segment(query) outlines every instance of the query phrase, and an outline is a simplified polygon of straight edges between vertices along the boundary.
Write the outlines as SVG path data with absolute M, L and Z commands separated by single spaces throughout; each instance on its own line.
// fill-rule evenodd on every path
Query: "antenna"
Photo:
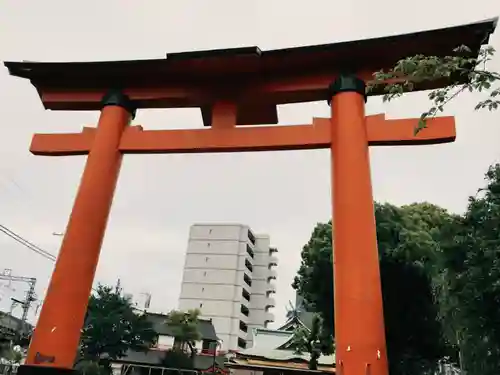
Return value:
M 121 286 L 121 282 L 120 278 L 118 278 L 117 283 L 115 289 L 115 293 L 117 294 L 121 294 L 122 289 Z
M 20 330 L 23 331 L 25 330 L 25 323 L 27 320 L 28 313 L 31 306 L 34 301 L 36 301 L 35 287 L 37 279 L 32 277 L 16 276 L 12 276 L 12 269 L 4 269 L 0 274 L 0 280 L 5 280 L 11 282 L 23 282 L 28 283 L 29 287 L 24 300 L 20 301 L 12 298 L 13 303 L 11 307 L 11 312 L 16 304 L 21 304 L 23 311 L 22 316 L 20 324 Z
M 143 292 L 139 295 L 145 296 L 144 307 L 145 310 L 149 308 L 151 303 L 152 295 L 151 293 L 147 292 Z

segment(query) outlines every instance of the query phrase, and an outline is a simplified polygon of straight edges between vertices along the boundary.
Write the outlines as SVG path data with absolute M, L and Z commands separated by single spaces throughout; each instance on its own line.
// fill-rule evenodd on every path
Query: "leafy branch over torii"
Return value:
M 460 46 L 454 50 L 455 55 L 442 57 L 436 56 L 416 55 L 399 60 L 391 70 L 382 70 L 373 74 L 374 79 L 367 87 L 367 93 L 382 89 L 383 95 L 383 101 L 387 102 L 399 97 L 421 85 L 425 85 L 426 81 L 446 80 L 450 82 L 448 86 L 430 91 L 428 95 L 432 105 L 429 109 L 421 114 L 418 126 L 415 130 L 415 134 L 425 127 L 428 119 L 436 116 L 439 112 L 443 112 L 445 106 L 463 92 L 487 92 L 487 97 L 476 104 L 475 110 L 487 109 L 492 112 L 500 107 L 500 73 L 487 70 L 486 65 L 494 57 L 495 49 L 488 45 L 481 48 L 477 57 L 470 57 L 471 51 L 467 46 Z

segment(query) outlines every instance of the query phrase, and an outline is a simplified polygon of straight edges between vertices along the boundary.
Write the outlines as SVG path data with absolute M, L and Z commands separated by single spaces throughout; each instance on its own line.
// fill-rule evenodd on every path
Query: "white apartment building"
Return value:
M 277 264 L 276 249 L 271 247 L 269 236 L 254 234 L 248 226 L 239 224 L 194 224 L 190 230 L 179 303 L 179 310 L 200 309 L 204 319 L 211 319 L 221 343 L 222 350 L 239 350 L 250 347 L 252 343 L 252 328 L 266 327 L 268 323 L 274 321 L 274 316 L 270 311 L 275 305 L 273 294 L 277 291 L 272 281 L 278 277 L 274 268 Z

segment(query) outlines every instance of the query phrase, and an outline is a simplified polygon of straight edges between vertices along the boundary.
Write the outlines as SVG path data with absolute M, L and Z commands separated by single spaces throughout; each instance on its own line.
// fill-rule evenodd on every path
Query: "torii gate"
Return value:
M 102 110 L 97 127 L 86 127 L 78 134 L 35 134 L 30 149 L 33 154 L 52 156 L 87 155 L 87 161 L 54 271 L 31 343 L 26 364 L 19 369 L 20 375 L 72 372 L 83 322 L 123 156 L 132 153 L 197 153 L 295 150 L 329 148 L 332 156 L 332 205 L 334 221 L 335 316 L 337 371 L 343 375 L 388 375 L 388 370 L 382 300 L 368 150 L 368 146 L 435 144 L 455 140 L 454 118 L 446 117 L 429 120 L 428 127 L 414 137 L 414 131 L 419 119 L 387 120 L 383 115 L 365 116 L 365 83 L 374 71 L 392 66 L 399 58 L 418 53 L 433 55 L 449 54 L 457 45 L 466 44 L 476 53 L 494 29 L 495 19 L 469 25 L 405 35 L 345 43 L 262 52 L 257 47 L 215 51 L 168 54 L 167 59 L 134 61 L 78 63 L 53 63 L 11 62 L 5 63 L 12 75 L 29 79 L 37 89 L 45 108 L 56 110 Z M 200 107 L 206 129 L 148 131 L 139 126 L 128 126 L 137 108 Z M 277 104 L 331 100 L 331 118 L 314 118 L 311 124 L 277 127 Z M 430 82 L 420 88 L 437 88 L 447 82 Z M 270 125 L 245 127 L 264 123 Z

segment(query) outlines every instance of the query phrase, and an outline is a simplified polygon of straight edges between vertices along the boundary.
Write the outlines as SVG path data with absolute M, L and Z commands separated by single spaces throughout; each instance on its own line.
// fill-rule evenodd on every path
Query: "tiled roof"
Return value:
M 173 336 L 171 328 L 165 323 L 166 319 L 166 314 L 146 313 L 148 319 L 153 325 L 153 329 L 160 335 Z M 212 341 L 218 341 L 218 338 L 216 334 L 215 329 L 211 321 L 212 320 L 199 319 L 199 324 L 198 329 L 203 340 Z
M 133 364 L 142 365 L 147 365 L 156 366 L 161 365 L 166 351 L 162 350 L 151 350 L 147 352 L 141 352 L 129 351 L 126 356 L 120 359 L 114 362 L 121 363 Z M 204 370 L 208 369 L 212 367 L 214 362 L 214 357 L 211 355 L 194 355 L 194 368 L 197 370 Z M 220 368 L 224 368 L 225 357 L 221 356 L 216 356 L 215 359 L 216 366 Z
M 310 358 L 310 354 L 305 352 L 300 354 L 298 354 L 291 350 L 262 350 L 258 348 L 251 348 L 239 352 L 237 356 L 243 358 L 248 357 L 261 358 L 269 360 L 280 361 L 302 361 L 309 362 Z M 323 355 L 319 357 L 318 363 L 324 365 L 333 365 L 335 362 L 335 355 L 334 354 L 326 356 Z

